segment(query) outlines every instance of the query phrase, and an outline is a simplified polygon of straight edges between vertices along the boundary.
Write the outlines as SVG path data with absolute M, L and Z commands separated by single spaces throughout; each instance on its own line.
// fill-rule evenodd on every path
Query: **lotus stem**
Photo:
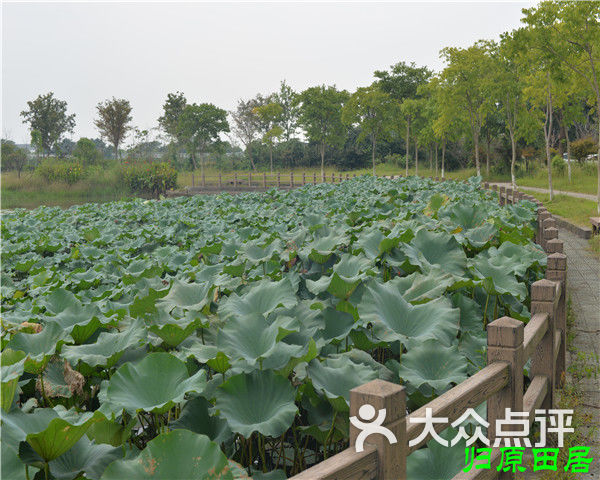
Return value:
M 259 432 L 257 438 L 257 439 L 259 451 L 261 457 L 262 463 L 262 469 L 264 473 L 267 473 L 267 469 L 265 451 L 265 442 L 264 435 L 263 437 Z M 261 442 L 261 438 L 262 436 L 262 441 Z
M 486 299 L 486 301 L 484 311 L 484 329 L 487 325 L 487 316 L 489 297 L 490 299 L 490 295 L 488 292 Z
M 335 427 L 335 421 L 337 417 L 337 410 L 336 410 L 333 417 L 330 429 L 325 439 L 324 446 L 324 458 L 327 459 L 328 457 L 328 451 L 329 445 L 333 431 Z
M 30 480 L 28 469 L 28 465 L 26 463 L 25 466 L 25 474 L 26 480 Z

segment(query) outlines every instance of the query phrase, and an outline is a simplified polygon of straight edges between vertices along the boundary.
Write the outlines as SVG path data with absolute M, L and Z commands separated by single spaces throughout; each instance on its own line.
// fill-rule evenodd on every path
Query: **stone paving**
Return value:
M 590 369 L 594 371 L 589 378 L 584 378 L 578 382 L 582 394 L 581 402 L 584 412 L 590 416 L 591 426 L 586 428 L 590 437 L 587 445 L 592 447 L 594 460 L 589 474 L 584 478 L 600 479 L 600 376 L 598 372 L 598 364 L 600 357 L 600 262 L 589 250 L 589 244 L 587 240 L 580 238 L 565 230 L 559 230 L 559 237 L 564 243 L 564 252 L 568 257 L 567 289 L 572 303 L 571 307 L 575 317 L 573 346 L 578 355 L 585 355 Z M 576 360 L 567 351 L 567 365 L 571 365 Z M 568 382 L 573 380 L 568 373 Z

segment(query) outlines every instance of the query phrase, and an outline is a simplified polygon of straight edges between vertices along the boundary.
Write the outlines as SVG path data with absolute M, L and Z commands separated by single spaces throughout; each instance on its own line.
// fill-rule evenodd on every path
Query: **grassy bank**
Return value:
M 590 227 L 590 217 L 597 216 L 597 205 L 594 201 L 562 195 L 555 195 L 552 201 L 549 200 L 548 194 L 536 193 L 531 192 L 533 196 L 544 203 L 544 206 L 553 214 L 559 215 L 577 225 Z
M 1 177 L 0 198 L 0 207 L 4 209 L 25 208 L 34 208 L 41 205 L 67 207 L 78 204 L 93 202 L 107 202 L 131 197 L 130 193 L 124 188 L 114 172 L 108 171 L 99 176 L 82 180 L 71 185 L 61 182 L 48 183 L 34 174 L 23 174 L 19 180 L 15 172 L 4 172 Z

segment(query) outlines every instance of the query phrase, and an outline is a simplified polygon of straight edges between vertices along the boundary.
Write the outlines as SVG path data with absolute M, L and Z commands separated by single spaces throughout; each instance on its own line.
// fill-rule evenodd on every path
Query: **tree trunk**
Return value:
M 115 143 L 115 160 L 118 160 L 119 156 L 118 158 L 118 143 Z
M 568 131 L 568 127 L 566 123 L 566 121 L 565 120 L 563 125 L 564 131 L 566 144 L 567 162 L 568 181 L 571 183 L 571 173 L 570 152 L 570 140 Z
M 270 172 L 272 175 L 273 171 L 273 160 L 272 149 L 273 147 L 271 143 L 269 146 L 270 164 Z
M 544 131 L 546 155 L 549 190 L 549 200 L 552 201 L 553 197 L 552 171 L 550 147 L 550 138 L 552 131 L 553 112 L 550 80 L 549 73 L 547 75 L 547 99 L 545 120 L 544 127 Z
M 438 177 L 438 144 L 436 141 L 435 146 L 435 177 Z
M 475 130 L 474 135 L 475 154 L 476 172 L 477 176 L 481 175 L 480 167 L 479 150 L 479 132 Z
M 409 136 L 410 128 L 410 117 L 407 117 L 406 141 L 406 154 L 405 158 L 406 170 L 405 174 L 408 176 L 409 167 L 409 163 L 410 135 Z
M 254 170 L 256 169 L 253 161 L 252 154 L 251 143 L 249 143 L 246 147 L 246 151 L 248 155 L 248 159 L 249 159 L 251 165 L 251 169 Z
M 418 176 L 418 143 L 419 142 L 415 141 L 415 175 Z
M 515 136 L 513 131 L 512 128 L 509 128 L 509 132 L 511 140 L 511 181 L 513 190 L 517 189 L 516 188 L 515 168 L 516 158 L 516 145 Z
M 193 152 L 191 156 L 192 162 L 192 187 L 196 186 L 195 185 L 195 172 L 196 166 L 195 155 Z
M 490 174 L 490 137 L 489 132 L 490 131 L 486 132 L 486 174 L 488 178 Z
M 597 193 L 597 212 L 600 216 L 600 94 L 597 89 L 597 112 L 598 134 L 598 141 L 597 164 L 598 178 Z
M 441 178 L 444 179 L 445 177 L 445 157 L 446 143 L 446 139 L 444 139 L 442 143 L 442 149 L 441 168 Z
M 325 149 L 325 144 L 323 141 L 321 144 L 321 172 L 322 182 L 325 182 L 324 163 Z
M 376 175 L 375 160 L 376 142 L 376 138 L 374 134 L 372 137 L 372 162 L 373 174 L 374 178 Z

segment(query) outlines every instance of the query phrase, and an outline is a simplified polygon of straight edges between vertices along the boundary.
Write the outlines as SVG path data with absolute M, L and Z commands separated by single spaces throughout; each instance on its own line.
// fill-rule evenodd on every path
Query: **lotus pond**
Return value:
M 529 202 L 500 207 L 494 194 L 479 188 L 479 181 L 438 183 L 414 177 L 391 180 L 364 176 L 336 185 L 322 184 L 284 191 L 83 205 L 66 209 L 42 207 L 31 211 L 17 210 L 2 217 L 2 479 L 132 479 L 152 477 L 163 479 L 245 478 L 284 479 L 348 447 L 349 389 L 377 378 L 405 384 L 409 411 L 418 408 L 485 366 L 486 323 L 504 314 L 527 321 L 529 284 L 543 277 L 546 255 L 533 242 L 536 206 Z M 464 444 L 449 449 L 432 444 L 408 457 L 408 478 L 451 477 L 464 465 Z

